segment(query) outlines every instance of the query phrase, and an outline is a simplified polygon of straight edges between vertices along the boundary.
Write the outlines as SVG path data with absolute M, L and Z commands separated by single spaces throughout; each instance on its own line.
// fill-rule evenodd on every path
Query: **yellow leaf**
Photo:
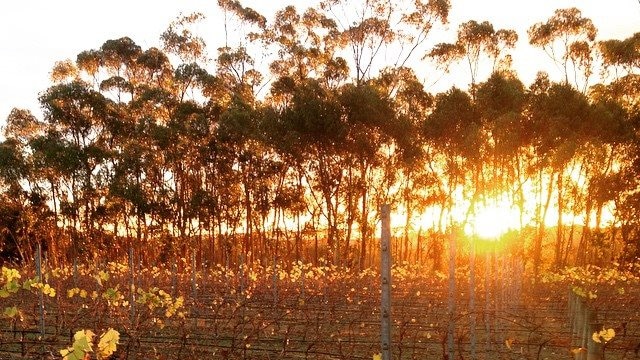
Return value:
M 614 338 L 616 334 L 615 335 L 615 330 L 611 328 L 610 328 L 606 330 L 602 336 L 605 341 L 606 342 L 607 342 Z
M 615 335 L 615 330 L 611 328 L 607 329 L 603 328 L 600 332 L 595 332 L 592 334 L 592 338 L 594 342 L 601 343 L 602 341 L 607 342 L 614 338 L 616 334 Z
M 119 332 L 111 328 L 109 328 L 100 338 L 98 345 L 98 352 L 100 358 L 107 358 L 116 351 L 116 346 L 119 342 Z
M 373 360 L 382 360 L 382 354 L 380 353 L 375 354 L 373 356 Z

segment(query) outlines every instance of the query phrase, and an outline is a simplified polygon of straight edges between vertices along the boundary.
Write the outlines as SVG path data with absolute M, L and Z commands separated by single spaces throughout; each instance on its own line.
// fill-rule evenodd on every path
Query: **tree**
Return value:
M 591 20 L 587 18 L 583 18 L 581 13 L 577 8 L 557 9 L 553 15 L 545 22 L 536 23 L 528 29 L 529 41 L 531 45 L 542 48 L 561 70 L 564 78 L 564 83 L 568 84 L 570 80 L 570 73 L 573 72 L 573 83 L 576 88 L 585 91 L 588 85 L 589 78 L 592 74 L 592 52 L 597 31 Z M 583 81 L 582 86 L 579 81 Z
M 436 60 L 438 64 L 446 69 L 453 63 L 465 59 L 468 65 L 471 78 L 471 82 L 470 87 L 473 93 L 478 80 L 479 67 L 483 62 L 483 54 L 485 54 L 491 62 L 491 71 L 492 73 L 498 70 L 498 65 L 502 65 L 504 70 L 510 69 L 510 58 L 507 54 L 503 59 L 505 49 L 513 48 L 518 38 L 515 31 L 503 29 L 495 30 L 492 24 L 486 21 L 479 23 L 473 19 L 460 25 L 458 31 L 455 44 L 443 43 L 438 44 L 426 55 Z

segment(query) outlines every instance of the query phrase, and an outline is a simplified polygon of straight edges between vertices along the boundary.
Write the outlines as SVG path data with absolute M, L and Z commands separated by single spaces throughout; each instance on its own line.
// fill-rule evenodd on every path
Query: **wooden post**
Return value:
M 192 298 L 195 300 L 197 296 L 197 289 L 196 272 L 197 268 L 196 267 L 196 257 L 195 250 L 194 250 L 191 255 L 191 272 L 192 292 Z
M 44 339 L 45 333 L 45 310 L 43 289 L 40 289 L 39 294 L 39 322 L 41 341 L 45 340 Z M 38 242 L 36 252 L 36 274 L 38 278 L 38 282 L 45 283 L 42 275 L 42 255 L 41 244 L 42 243 Z M 44 345 L 42 350 L 44 355 Z
M 175 255 L 174 255 L 172 263 L 172 272 L 171 270 L 172 276 L 172 297 L 175 297 L 177 293 L 177 260 Z
M 476 315 L 475 298 L 476 294 L 475 275 L 476 242 L 477 238 L 473 236 L 470 241 L 469 280 L 469 301 L 470 341 L 471 359 L 476 360 Z
M 391 348 L 392 344 L 391 339 L 391 239 L 390 216 L 390 206 L 387 204 L 381 206 L 381 283 L 381 336 L 382 360 L 391 360 Z
M 455 359 L 455 346 L 454 342 L 455 328 L 455 317 L 456 303 L 455 305 L 456 293 L 455 268 L 456 240 L 455 230 L 453 227 L 450 229 L 449 240 L 449 269 L 448 304 L 447 311 L 448 319 L 447 342 L 447 347 L 448 359 Z
M 135 271 L 134 252 L 133 247 L 134 246 L 130 245 L 129 250 L 129 257 L 130 279 L 130 318 L 131 318 L 130 322 L 132 326 L 134 325 L 136 313 L 135 296 Z
M 588 345 L 588 340 L 591 335 L 589 332 L 590 330 L 588 319 L 590 315 L 589 314 L 589 310 L 585 303 L 584 299 L 580 298 L 579 308 L 580 312 L 578 313 L 579 325 L 579 332 L 581 333 L 580 348 L 584 349 L 579 352 L 578 360 L 586 360 L 586 350 Z
M 602 330 L 602 324 L 597 322 L 597 316 L 596 312 L 589 309 L 588 313 L 586 318 L 588 331 L 587 348 L 587 353 L 586 360 L 602 360 L 603 356 L 603 347 L 601 342 L 597 342 L 593 340 L 593 334 L 598 331 Z
M 276 306 L 278 302 L 278 283 L 279 277 L 277 265 L 277 258 L 275 254 L 273 256 L 273 269 L 272 280 L 273 300 L 274 306 Z M 303 278 L 304 276 L 304 272 L 301 277 Z
M 485 277 L 484 281 L 485 285 L 485 302 L 484 313 L 485 337 L 485 356 L 489 358 L 489 354 L 493 351 L 491 338 L 492 330 L 491 299 L 493 290 L 491 278 L 495 275 L 493 273 L 491 253 L 488 249 L 485 256 Z

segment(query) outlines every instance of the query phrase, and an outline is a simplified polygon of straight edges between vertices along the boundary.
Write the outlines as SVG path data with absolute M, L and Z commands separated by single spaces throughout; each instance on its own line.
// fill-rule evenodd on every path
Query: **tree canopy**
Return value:
M 463 226 L 486 206 L 506 199 L 519 215 L 521 236 L 514 246 L 530 257 L 533 268 L 612 260 L 625 261 L 640 256 L 640 234 L 637 213 L 640 163 L 639 33 L 624 39 L 597 40 L 597 28 L 576 9 L 558 9 L 547 21 L 531 25 L 528 43 L 547 52 L 560 67 L 559 82 L 541 72 L 532 84 L 524 84 L 510 65 L 510 51 L 519 39 L 512 29 L 496 29 L 487 21 L 470 20 L 458 26 L 456 42 L 429 45 L 430 31 L 447 23 L 450 1 L 325 1 L 301 12 L 290 4 L 270 19 L 236 1 L 219 0 L 217 5 L 227 14 L 226 21 L 242 30 L 240 39 L 231 39 L 229 32 L 210 62 L 207 44 L 191 29 L 204 15 L 181 16 L 162 33 L 157 47 L 143 48 L 130 38 L 109 39 L 96 49 L 80 50 L 76 59 L 57 62 L 51 72 L 51 86 L 38 97 L 45 115 L 40 119 L 24 109 L 14 109 L 9 116 L 0 148 L 0 234 L 5 260 L 25 261 L 37 242 L 44 244 L 53 263 L 65 263 L 73 259 L 122 258 L 133 248 L 151 264 L 194 252 L 206 263 L 265 262 L 274 257 L 312 261 L 324 258 L 336 264 L 363 268 L 372 265 L 380 204 L 389 203 L 402 215 L 400 259 L 439 262 L 433 249 L 442 248 L 442 237 L 423 235 L 443 233 L 454 224 Z M 467 64 L 471 81 L 467 89 L 453 87 L 441 93 L 429 94 L 420 79 L 420 61 L 435 61 L 441 70 L 460 60 Z M 555 212 L 554 235 L 548 218 Z M 545 264 L 545 248 L 554 256 Z

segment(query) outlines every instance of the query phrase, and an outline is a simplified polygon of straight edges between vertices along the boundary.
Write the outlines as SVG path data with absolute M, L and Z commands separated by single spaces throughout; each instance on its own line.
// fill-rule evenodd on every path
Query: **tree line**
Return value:
M 454 224 L 463 224 L 485 205 L 505 197 L 522 219 L 515 246 L 535 268 L 602 261 L 630 261 L 640 256 L 639 197 L 640 32 L 622 40 L 597 40 L 597 28 L 575 8 L 556 10 L 548 20 L 530 26 L 527 41 L 557 63 L 558 81 L 541 72 L 531 84 L 525 85 L 511 66 L 511 51 L 519 39 L 515 31 L 472 20 L 459 25 L 455 43 L 427 44 L 434 29 L 448 22 L 449 0 L 403 2 L 327 0 L 300 13 L 293 5 L 283 8 L 270 20 L 235 0 L 218 0 L 218 8 L 225 13 L 224 46 L 219 47 L 214 61 L 209 60 L 205 41 L 191 30 L 203 17 L 202 13 L 178 17 L 160 37 L 161 46 L 144 49 L 128 37 L 105 41 L 100 48 L 80 52 L 75 60 L 58 61 L 51 72 L 52 85 L 38 97 L 44 114 L 41 119 L 24 109 L 13 109 L 3 130 L 5 139 L 0 145 L 0 232 L 4 260 L 24 261 L 32 257 L 35 245 L 42 243 L 52 264 L 67 264 L 73 260 L 122 259 L 132 248 L 150 265 L 194 252 L 203 262 L 228 264 L 279 259 L 328 262 L 362 268 L 374 264 L 379 206 L 389 202 L 403 218 L 396 231 L 396 259 L 411 261 L 438 260 L 445 246 L 442 235 Z M 429 75 L 444 75 L 457 64 L 468 70 L 469 86 L 430 94 L 420 79 L 427 63 Z M 432 214 L 429 227 L 417 221 L 425 212 Z M 545 219 L 554 211 L 558 221 L 550 228 Z M 607 212 L 613 217 L 609 224 L 602 219 Z

